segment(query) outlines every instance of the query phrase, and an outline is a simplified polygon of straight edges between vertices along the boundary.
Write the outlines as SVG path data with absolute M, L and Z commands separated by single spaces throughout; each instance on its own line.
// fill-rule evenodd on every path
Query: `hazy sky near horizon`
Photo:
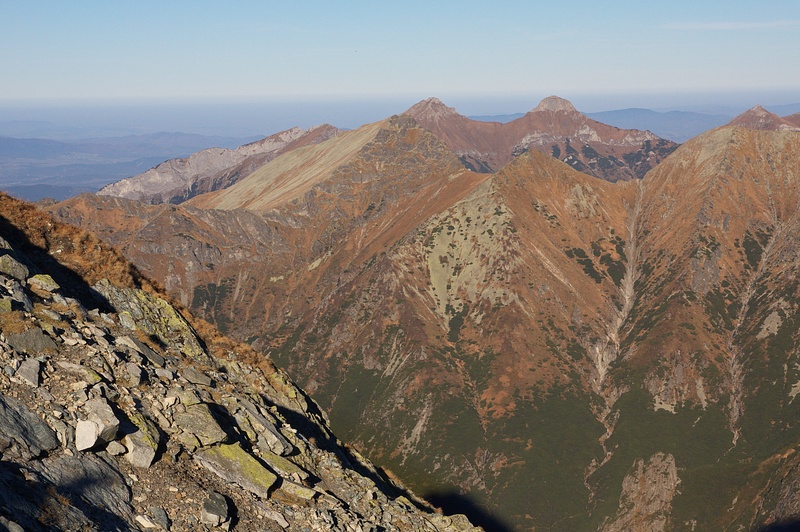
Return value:
M 528 1 L 487 2 L 479 1 L 336 1 L 90 1 L 0 1 L 0 68 L 3 73 L 0 101 L 85 100 L 160 100 L 259 99 L 384 96 L 476 96 L 533 94 L 714 92 L 800 89 L 800 2 L 789 0 L 762 2 L 731 0 L 649 2 L 578 0 L 568 3 Z

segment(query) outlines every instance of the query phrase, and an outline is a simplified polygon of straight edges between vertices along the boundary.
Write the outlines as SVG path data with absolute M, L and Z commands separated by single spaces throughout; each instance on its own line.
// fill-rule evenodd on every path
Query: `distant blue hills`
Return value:
M 738 112 L 730 112 L 723 114 L 715 114 L 685 111 L 672 111 L 662 112 L 640 108 L 623 109 L 584 114 L 589 117 L 600 122 L 624 129 L 648 130 L 657 135 L 675 142 L 682 143 L 708 130 L 722 125 L 729 122 Z M 524 112 L 514 114 L 471 116 L 474 120 L 486 121 L 508 122 L 523 116 Z M 785 116 L 800 112 L 800 103 L 775 106 L 769 106 L 768 110 L 780 116 Z

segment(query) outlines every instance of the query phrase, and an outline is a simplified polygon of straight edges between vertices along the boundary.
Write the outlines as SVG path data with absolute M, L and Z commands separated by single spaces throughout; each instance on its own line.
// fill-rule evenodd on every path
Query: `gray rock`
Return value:
M 50 293 L 55 292 L 61 288 L 53 279 L 50 275 L 44 274 L 37 274 L 28 279 L 28 284 L 31 288 Z
M 11 310 L 21 309 L 29 312 L 33 310 L 33 306 L 31 301 L 20 283 L 13 279 L 9 278 L 0 278 L 0 285 L 4 287 L 8 294 L 4 298 L 4 300 L 10 300 Z
M 7 339 L 9 344 L 19 353 L 25 353 L 33 355 L 37 355 L 44 352 L 55 352 L 57 349 L 56 343 L 37 326 L 20 333 L 8 335 Z
M 165 363 L 165 359 L 147 345 L 139 340 L 128 336 L 116 337 L 116 344 L 119 346 L 124 346 L 134 350 L 145 357 L 152 364 L 157 367 L 164 367 Z
M 291 454 L 294 449 L 293 445 L 281 434 L 276 425 L 277 423 L 272 416 L 264 413 L 254 404 L 248 400 L 242 398 L 239 402 L 245 411 L 249 421 L 253 427 L 265 441 L 269 450 L 279 455 L 284 456 Z
M 162 368 L 157 368 L 154 373 L 161 379 L 168 382 L 174 380 L 174 374 L 172 371 Z
M 194 459 L 222 479 L 240 486 L 246 490 L 266 500 L 277 481 L 277 476 L 263 465 L 256 458 L 244 451 L 238 443 L 226 444 L 202 450 L 194 455 Z
M 139 524 L 141 528 L 146 529 L 154 529 L 159 528 L 157 524 L 147 516 L 141 515 L 136 515 L 135 521 Z
M 16 522 L 8 520 L 4 518 L 0 517 L 0 524 L 4 525 L 9 532 L 25 532 L 24 528 Z
M 168 531 L 171 525 L 171 521 L 169 518 L 167 513 L 164 508 L 158 507 L 149 507 L 149 513 L 155 523 L 163 529 Z
M 212 526 L 219 526 L 229 520 L 229 512 L 227 500 L 219 493 L 211 491 L 203 502 L 200 519 L 202 523 Z
M 0 257 L 0 272 L 23 282 L 29 275 L 29 271 L 27 267 L 22 264 L 9 254 L 6 251 Z
M 113 456 L 118 456 L 126 453 L 127 451 L 126 447 L 119 442 L 113 441 L 108 444 L 106 448 L 106 452 Z
M 20 365 L 15 374 L 15 376 L 33 387 L 38 387 L 40 382 L 41 363 L 38 360 L 30 358 L 23 361 Z
M 200 403 L 188 406 L 185 412 L 175 414 L 174 419 L 175 424 L 183 430 L 197 437 L 201 444 L 205 446 L 211 445 L 227 440 L 227 435 L 214 418 L 208 405 L 204 403 Z
M 6 439 L 9 447 L 16 444 L 17 453 L 24 459 L 41 456 L 44 452 L 53 450 L 59 447 L 59 443 L 55 433 L 49 426 L 24 404 L 13 398 L 0 395 L 0 443 Z
M 115 438 L 120 425 L 120 421 L 116 416 L 107 401 L 100 398 L 90 400 L 85 403 L 84 408 L 87 412 L 87 419 L 79 421 L 76 428 L 76 450 L 83 451 L 91 449 L 99 445 L 113 441 Z
M 180 375 L 189 382 L 193 384 L 198 385 L 211 386 L 212 381 L 210 377 L 199 371 L 191 367 L 187 367 L 180 370 Z
M 126 459 L 135 467 L 145 469 L 150 467 L 154 460 L 157 452 L 160 441 L 160 436 L 158 428 L 151 422 L 145 418 L 140 414 L 135 414 L 131 417 L 131 421 L 140 429 L 135 432 L 127 435 L 123 438 L 122 443 L 127 449 Z
M 102 459 L 96 454 L 82 454 L 75 456 L 62 455 L 30 463 L 30 467 L 36 470 L 40 475 L 54 484 L 58 491 L 87 511 L 95 515 L 104 515 L 108 521 L 102 523 L 101 529 L 110 530 L 127 530 L 131 527 L 125 523 L 133 523 L 134 517 L 130 503 L 131 495 L 128 487 L 120 472 L 113 463 Z
M 127 374 L 129 378 L 128 379 L 133 386 L 137 386 L 141 384 L 144 380 L 145 374 L 144 370 L 137 364 L 133 363 L 127 363 L 125 366 Z

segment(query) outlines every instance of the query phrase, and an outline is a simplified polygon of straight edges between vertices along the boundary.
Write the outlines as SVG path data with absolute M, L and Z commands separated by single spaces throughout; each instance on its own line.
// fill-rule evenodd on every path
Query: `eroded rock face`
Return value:
M 640 459 L 636 461 L 623 481 L 619 505 L 620 509 L 615 518 L 603 525 L 602 530 L 607 532 L 637 530 L 663 531 L 670 528 L 671 504 L 680 483 L 674 457 L 670 454 L 657 453 L 646 460 Z
M 268 362 L 257 360 L 248 348 L 208 331 L 200 336 L 187 317 L 155 290 L 103 280 L 74 292 L 86 295 L 80 300 L 63 295 L 68 285 L 29 276 L 47 273 L 53 262 L 41 263 L 10 235 L 4 242 L 29 273 L 21 279 L 0 271 L 0 285 L 19 282 L 20 290 L 4 294 L 12 304 L 0 311 L 0 483 L 0 527 L 11 530 L 57 529 L 61 530 L 198 529 L 201 525 L 240 530 L 319 530 L 337 528 L 352 530 L 473 530 L 465 519 L 443 517 L 408 492 L 387 480 L 372 464 L 339 444 L 314 403 Z M 0 195 L 0 212 L 41 217 L 41 213 Z M 1 224 L 13 224 L 1 215 Z

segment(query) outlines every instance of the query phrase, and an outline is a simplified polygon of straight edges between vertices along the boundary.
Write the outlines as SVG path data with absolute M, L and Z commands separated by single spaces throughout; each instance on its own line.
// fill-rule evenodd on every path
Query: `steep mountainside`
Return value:
M 286 131 L 280 132 L 258 141 L 244 145 L 234 150 L 215 148 L 205 149 L 186 158 L 169 160 L 141 174 L 113 183 L 102 188 L 97 194 L 134 199 L 148 203 L 179 203 L 199 194 L 225 188 L 229 186 L 279 155 L 297 148 L 326 140 L 336 135 L 338 130 L 332 126 L 325 124 L 305 130 L 296 127 Z
M 728 125 L 742 127 L 755 130 L 782 131 L 800 131 L 800 127 L 794 123 L 792 116 L 782 118 L 775 114 L 768 111 L 759 105 L 739 115 L 729 122 Z
M 621 129 L 595 121 L 578 112 L 569 101 L 552 96 L 545 99 L 532 111 L 517 119 L 507 123 L 475 121 L 461 115 L 435 98 L 425 100 L 411 107 L 406 113 L 445 142 L 469 168 L 483 172 L 497 172 L 514 157 L 530 149 L 535 149 L 565 162 L 577 170 L 612 182 L 640 178 L 676 148 L 676 144 L 648 132 Z
M 95 237 L 53 221 L 34 208 L 0 194 L 0 366 L 0 483 L 0 527 L 4 530 L 206 530 L 214 528 L 244 530 L 474 530 L 464 516 L 441 516 L 387 479 L 381 471 L 335 439 L 318 407 L 279 370 L 250 348 L 219 335 L 211 326 L 185 315 L 123 259 Z
M 270 355 L 321 402 L 335 428 L 432 500 L 451 507 L 472 503 L 489 528 L 641 530 L 757 528 L 768 524 L 798 522 L 800 463 L 798 324 L 799 317 L 800 141 L 799 133 L 727 126 L 686 142 L 641 180 L 613 183 L 593 178 L 537 150 L 524 151 L 493 175 L 467 172 L 444 143 L 406 117 L 396 117 L 281 156 L 235 186 L 179 206 L 145 207 L 135 202 L 85 196 L 52 208 L 61 217 L 99 230 L 138 265 L 162 279 L 196 311 Z M 539 109 L 556 117 L 570 112 L 563 102 L 559 109 Z
M 795 126 L 800 127 L 800 113 L 796 113 L 788 116 L 783 117 L 783 120 Z

